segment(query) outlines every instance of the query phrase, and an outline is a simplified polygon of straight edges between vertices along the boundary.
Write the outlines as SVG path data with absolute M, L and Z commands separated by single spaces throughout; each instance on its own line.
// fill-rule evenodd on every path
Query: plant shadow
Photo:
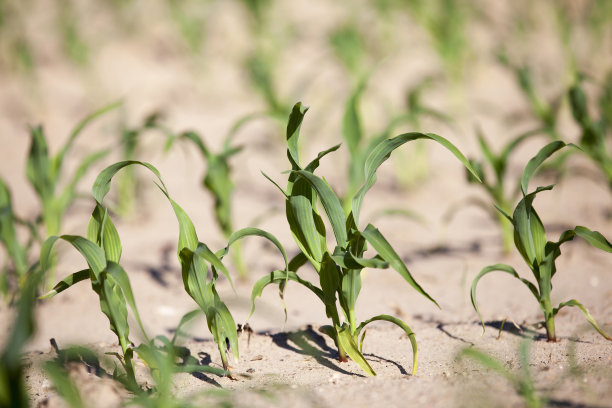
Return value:
M 311 356 L 321 365 L 335 371 L 352 376 L 364 377 L 363 375 L 347 371 L 337 366 L 333 361 L 338 359 L 338 354 L 336 350 L 328 346 L 323 336 L 315 331 L 311 325 L 307 325 L 306 329 L 285 333 L 275 333 L 263 332 L 258 334 L 270 336 L 275 344 L 280 347 L 302 355 Z

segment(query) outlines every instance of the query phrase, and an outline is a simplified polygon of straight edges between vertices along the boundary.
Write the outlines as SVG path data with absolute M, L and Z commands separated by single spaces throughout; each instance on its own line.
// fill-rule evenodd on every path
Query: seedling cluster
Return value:
M 369 15 L 356 7 L 316 36 L 322 51 L 302 57 L 310 49 L 297 46 L 310 28 L 278 17 L 279 2 L 272 0 L 245 0 L 229 6 L 217 1 L 168 0 L 157 5 L 166 17 L 162 37 L 176 35 L 181 45 L 175 48 L 155 38 L 159 60 L 178 54 L 188 59 L 199 80 L 222 66 L 257 104 L 237 113 L 224 137 L 195 130 L 177 130 L 160 109 L 135 122 L 127 121 L 129 103 L 115 102 L 96 110 L 77 123 L 54 155 L 50 151 L 54 144 L 42 126 L 31 126 L 24 174 L 36 200 L 36 214 L 23 215 L 16 199 L 13 177 L 0 176 L 0 243 L 4 256 L 0 278 L 0 300 L 14 311 L 14 321 L 0 354 L 0 406 L 26 407 L 30 403 L 24 376 L 28 369 L 20 357 L 36 326 L 36 307 L 89 284 L 119 346 L 109 358 L 81 346 L 61 348 L 52 340 L 56 358 L 41 365 L 57 393 L 73 408 L 87 405 L 68 368 L 72 362 L 112 368 L 107 375 L 128 393 L 124 404 L 149 407 L 179 407 L 195 405 L 175 396 L 174 374 L 192 372 L 243 379 L 239 334 L 247 324 L 236 319 L 231 296 L 219 289 L 222 284 L 249 290 L 250 317 L 263 312 L 260 298 L 268 286 L 277 285 L 287 323 L 292 324 L 286 306 L 299 304 L 287 288 L 306 288 L 328 320 L 320 327 L 340 365 L 350 365 L 361 374 L 375 376 L 378 368 L 365 347 L 366 331 L 373 322 L 391 323 L 411 347 L 412 376 L 418 375 L 418 333 L 411 329 L 411 314 L 377 312 L 372 316 L 358 316 L 357 301 L 364 287 L 382 284 L 365 276 L 386 269 L 400 277 L 408 294 L 419 293 L 435 313 L 446 300 L 416 279 L 407 252 L 364 207 L 366 196 L 400 190 L 406 195 L 428 187 L 431 174 L 464 184 L 463 202 L 443 192 L 449 217 L 474 204 L 486 211 L 502 234 L 492 245 L 501 262 L 471 271 L 470 300 L 483 328 L 490 317 L 481 313 L 476 291 L 483 276 L 500 271 L 521 281 L 539 305 L 534 340 L 544 335 L 551 344 L 565 337 L 555 331 L 560 309 L 576 307 L 601 338 L 612 341 L 604 316 L 589 312 L 592 303 L 571 298 L 557 303 L 552 281 L 561 263 L 557 262 L 568 243 L 578 236 L 594 248 L 611 253 L 612 245 L 601 232 L 580 225 L 565 229 L 554 238 L 536 209 L 536 197 L 560 191 L 552 188 L 576 172 L 573 159 L 582 160 L 612 189 L 612 74 L 581 60 L 580 54 L 601 55 L 598 44 L 607 44 L 612 12 L 610 0 L 589 0 L 573 6 L 554 1 L 544 6 L 554 16 L 563 59 L 562 80 L 550 81 L 544 68 L 521 52 L 510 39 L 518 36 L 524 44 L 537 36 L 538 8 L 515 5 L 506 11 L 507 22 L 485 56 L 514 85 L 524 106 L 520 112 L 511 112 L 503 127 L 515 137 L 503 141 L 487 126 L 477 126 L 472 155 L 463 154 L 472 134 L 463 134 L 458 119 L 468 111 L 470 71 L 478 71 L 479 43 L 472 40 L 472 30 L 494 26 L 497 17 L 474 2 L 443 0 L 376 0 L 368 3 Z M 121 224 L 150 209 L 141 193 L 153 183 L 176 219 L 178 230 L 171 237 L 185 297 L 195 308 L 177 321 L 172 338 L 148 333 L 150 329 L 138 310 L 139 288 L 131 284 L 133 265 L 122 256 Z M 288 167 L 254 176 L 279 191 L 276 204 L 285 208 L 281 223 L 291 241 L 254 226 L 237 227 L 235 190 L 242 187 L 235 170 L 242 170 L 241 160 L 254 156 L 255 138 L 286 153 Z M 30 1 L 0 0 L 0 69 L 33 84 L 48 57 L 27 20 Z M 81 73 L 93 69 L 100 49 L 109 39 L 95 39 L 81 17 L 86 8 L 73 0 L 62 0 L 56 14 L 42 23 L 54 27 L 48 34 L 62 55 Z M 148 151 L 171 154 L 180 148 L 194 150 L 204 164 L 199 184 L 211 202 L 196 209 L 214 219 L 213 225 L 198 225 L 177 202 L 180 186 L 163 182 L 171 179 Z M 472 347 L 459 352 L 458 359 L 471 359 L 506 378 L 528 407 L 540 407 L 547 402 L 530 367 L 529 343 L 519 347 L 520 371 L 508 369 L 504 362 Z M 395 89 L 376 90 L 383 76 L 394 71 L 395 55 L 408 48 L 403 30 L 407 24 L 421 30 L 439 70 L 391 80 Z M 209 26 L 231 24 L 231 19 L 215 17 L 227 7 L 240 9 L 239 35 L 251 40 L 248 47 L 208 67 L 216 36 L 209 33 Z M 151 26 L 147 18 L 134 19 L 147 7 L 132 0 L 116 0 L 97 5 L 114 29 L 131 35 Z M 189 322 L 206 326 L 219 354 L 208 365 L 180 343 Z M 123 115 L 118 125 L 103 130 L 116 135 L 110 142 L 87 144 L 87 152 L 77 149 L 95 122 L 110 123 L 118 109 Z M 262 237 L 276 258 L 265 270 L 243 250 L 243 238 Z M 336 87 L 329 86 L 328 100 L 308 94 L 326 80 L 323 70 L 327 62 L 340 72 L 346 96 L 339 99 Z M 56 279 L 58 265 L 67 265 L 57 244 L 76 250 L 87 266 Z M 78 201 L 88 206 L 89 223 L 76 234 L 66 234 L 66 222 Z M 333 142 L 309 161 L 303 158 L 327 131 L 326 120 L 338 122 Z M 311 116 L 314 131 L 301 132 L 309 108 L 294 100 L 309 99 L 319 110 Z M 393 159 L 392 180 L 373 189 L 384 163 Z M 448 167 L 431 164 L 429 152 L 439 149 L 452 163 Z M 415 216 L 409 202 L 399 208 L 383 208 L 379 213 Z M 449 108 L 442 108 L 429 95 L 441 89 L 449 95 Z M 83 181 L 98 172 L 89 194 L 81 192 Z M 467 173 L 467 182 L 457 173 L 440 174 L 454 164 Z M 316 68 L 307 73 L 292 70 L 298 60 Z M 589 37 L 585 50 L 575 50 L 574 37 Z M 253 121 L 263 119 L 260 135 L 248 132 Z M 342 153 L 334 177 L 323 173 Z M 555 184 L 541 183 L 543 171 L 556 176 Z M 514 262 L 522 259 L 531 275 L 527 277 Z M 418 218 L 429 218 L 429 208 L 418 208 Z M 606 225 L 593 226 L 606 234 Z M 159 146 L 151 135 L 162 136 Z M 224 65 L 234 58 L 232 70 Z

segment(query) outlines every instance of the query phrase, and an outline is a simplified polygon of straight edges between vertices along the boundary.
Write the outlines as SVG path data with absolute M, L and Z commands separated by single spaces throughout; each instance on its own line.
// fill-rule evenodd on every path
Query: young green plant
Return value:
M 606 178 L 608 184 L 608 188 L 612 191 L 612 156 L 609 151 L 608 144 L 609 135 L 612 129 L 612 75 L 608 75 L 607 82 L 604 84 L 599 101 L 599 111 L 601 116 L 598 119 L 589 109 L 587 96 L 583 88 L 583 78 L 579 76 L 568 92 L 572 114 L 577 124 L 579 125 L 581 134 L 579 139 L 578 144 L 581 149 L 603 173 Z
M 501 361 L 480 350 L 473 348 L 465 348 L 460 351 L 457 357 L 460 360 L 467 358 L 475 361 L 484 367 L 493 371 L 505 377 L 516 391 L 523 399 L 527 408 L 538 408 L 542 406 L 544 402 L 536 390 L 535 383 L 530 368 L 530 341 L 525 340 L 520 343 L 519 349 L 520 371 L 516 373 L 507 368 L 505 364 Z
M 214 212 L 216 221 L 225 238 L 228 239 L 234 231 L 232 219 L 232 194 L 234 189 L 234 185 L 231 176 L 231 168 L 229 162 L 231 158 L 242 150 L 242 146 L 231 147 L 231 143 L 234 133 L 230 133 L 225 139 L 221 152 L 217 153 L 212 152 L 206 145 L 202 137 L 193 131 L 189 131 L 180 135 L 178 139 L 186 139 L 193 143 L 198 149 L 206 161 L 207 167 L 202 183 L 203 187 L 208 190 L 214 199 Z M 248 271 L 243 259 L 241 243 L 236 241 L 232 255 L 232 259 L 241 279 L 247 279 Z
M 478 130 L 478 140 L 483 160 L 469 159 L 472 166 L 479 176 L 479 180 L 473 177 L 471 173 L 466 172 L 468 182 L 482 187 L 495 206 L 506 213 L 510 212 L 513 204 L 519 194 L 519 187 L 508 192 L 507 185 L 507 172 L 510 156 L 522 143 L 532 137 L 542 134 L 543 130 L 537 129 L 518 136 L 506 144 L 499 153 L 495 153 L 480 130 Z M 511 251 L 514 240 L 514 231 L 512 225 L 503 214 L 491 207 L 488 201 L 474 197 L 469 199 L 468 203 L 483 208 L 499 226 L 502 234 L 503 251 L 506 255 Z M 449 211 L 446 218 L 451 218 L 461 206 L 454 206 Z M 485 167 L 489 167 L 490 171 L 493 175 L 492 179 L 487 176 L 487 171 Z
M 259 236 L 270 240 L 280 251 L 285 261 L 285 271 L 287 263 L 285 252 L 278 240 L 267 232 L 256 228 L 246 228 L 236 231 L 229 237 L 227 246 L 216 252 L 211 251 L 207 245 L 199 241 L 193 223 L 188 215 L 170 196 L 156 168 L 149 163 L 136 161 L 122 161 L 108 167 L 100 173 L 94 184 L 93 191 L 94 197 L 99 204 L 109 191 L 111 181 L 115 174 L 124 168 L 133 165 L 143 166 L 152 171 L 159 181 L 158 186 L 169 201 L 175 213 L 179 226 L 178 250 L 177 254 L 181 265 L 184 287 L 189 296 L 193 299 L 205 315 L 208 327 L 218 347 L 224 370 L 228 370 L 230 366 L 228 358 L 228 345 L 235 360 L 239 358 L 238 342 L 236 325 L 232 315 L 216 290 L 216 283 L 220 272 L 232 283 L 229 272 L 222 262 L 223 258 L 229 251 L 231 246 L 248 236 Z M 208 269 L 210 265 L 211 276 L 209 280 Z
M 400 257 L 378 229 L 370 224 L 364 229 L 359 229 L 359 218 L 363 201 L 367 192 L 375 184 L 377 168 L 387 160 L 395 149 L 410 141 L 424 139 L 437 142 L 453 153 L 466 167 L 470 168 L 468 161 L 448 140 L 433 134 L 409 133 L 385 140 L 374 146 L 367 156 L 364 167 L 365 181 L 353 198 L 348 216 L 344 212 L 340 200 L 325 180 L 315 175 L 315 171 L 324 156 L 338 149 L 338 145 L 322 152 L 305 167 L 300 164 L 297 148 L 300 128 L 307 109 L 298 102 L 292 110 L 287 127 L 287 156 L 291 166 L 286 190 L 277 185 L 285 197 L 287 223 L 301 252 L 289 262 L 288 271 L 275 271 L 257 281 L 252 292 L 252 313 L 255 306 L 255 300 L 269 284 L 278 284 L 282 293 L 289 280 L 297 282 L 312 291 L 324 305 L 327 316 L 331 319 L 332 325 L 324 326 L 321 330 L 332 338 L 338 350 L 340 361 L 347 361 L 348 356 L 370 375 L 376 374 L 362 354 L 362 349 L 366 325 L 374 321 L 386 321 L 396 324 L 408 335 L 413 351 L 413 374 L 417 368 L 417 345 L 414 334 L 407 324 L 397 317 L 382 314 L 358 323 L 354 307 L 361 288 L 361 272 L 366 268 L 393 268 L 418 292 L 437 305 L 435 301 L 415 280 Z M 298 269 L 309 262 L 320 277 L 317 285 L 298 276 Z M 320 202 L 332 228 L 335 239 L 335 248 L 330 250 L 325 225 L 318 209 Z M 364 257 L 369 243 L 376 254 L 370 258 Z
M 544 323 L 548 341 L 552 342 L 556 341 L 555 323 L 555 316 L 563 307 L 572 306 L 580 309 L 590 324 L 606 339 L 612 340 L 598 325 L 587 309 L 575 299 L 560 303 L 555 309 L 551 304 L 552 279 L 557 271 L 555 261 L 561 254 L 561 245 L 577 236 L 584 238 L 591 245 L 607 252 L 612 252 L 612 246 L 599 232 L 590 230 L 583 226 L 578 226 L 561 234 L 558 241 L 547 241 L 544 225 L 533 206 L 533 201 L 540 192 L 551 190 L 553 185 L 536 188 L 532 193 L 527 192 L 530 179 L 537 169 L 549 156 L 568 145 L 561 141 L 555 141 L 544 146 L 528 163 L 525 168 L 520 182 L 522 198 L 516 206 L 512 216 L 497 208 L 512 224 L 514 231 L 514 242 L 517 249 L 529 267 L 536 281 L 535 285 L 530 281 L 521 277 L 512 266 L 505 264 L 495 264 L 483 268 L 473 280 L 471 290 L 471 301 L 482 323 L 484 333 L 484 323 L 476 302 L 476 288 L 479 281 L 483 276 L 496 271 L 507 273 L 515 277 L 524 283 L 537 300 L 544 315 Z
M 7 264 L 2 267 L 2 273 L 0 277 L 0 293 L 6 295 L 12 291 L 13 287 L 22 287 L 25 283 L 25 279 L 29 266 L 28 253 L 36 235 L 36 230 L 33 225 L 19 219 L 14 212 L 10 191 L 4 180 L 0 179 L 0 242 L 4 248 L 7 256 Z M 30 237 L 29 241 L 26 245 L 22 245 L 18 237 L 17 231 L 20 225 L 25 225 L 29 232 Z

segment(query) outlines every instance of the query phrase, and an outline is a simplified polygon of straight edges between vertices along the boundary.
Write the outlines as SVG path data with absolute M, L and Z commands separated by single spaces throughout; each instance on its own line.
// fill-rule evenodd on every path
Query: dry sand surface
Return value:
M 400 329 L 387 323 L 373 323 L 366 332 L 364 354 L 378 375 L 368 378 L 355 362 L 339 363 L 333 342 L 318 330 L 328 322 L 323 305 L 308 291 L 290 282 L 285 293 L 287 321 L 275 287 L 267 287 L 248 322 L 254 333 L 240 334 L 240 361 L 233 361 L 234 379 L 206 374 L 176 374 L 174 385 L 175 395 L 213 404 L 227 402 L 239 407 L 289 406 L 293 407 L 524 406 L 524 402 L 506 378 L 468 359 L 458 359 L 459 350 L 473 346 L 499 359 L 511 372 L 521 376 L 520 344 L 532 339 L 529 365 L 538 393 L 556 407 L 612 407 L 612 343 L 597 335 L 577 309 L 565 308 L 557 317 L 558 343 L 546 343 L 544 330 L 535 326 L 542 318 L 537 302 L 521 283 L 503 274 L 487 276 L 479 283 L 478 298 L 486 329 L 484 333 L 469 298 L 470 283 L 482 267 L 502 261 L 514 266 L 525 277 L 531 277 L 518 252 L 504 256 L 497 227 L 479 208 L 465 207 L 449 224 L 440 221 L 453 204 L 481 193 L 467 184 L 461 164 L 444 149 L 430 144 L 429 149 L 429 178 L 408 190 L 397 184 L 396 170 L 407 156 L 381 168 L 378 184 L 365 199 L 363 225 L 382 209 L 401 206 L 421 213 L 424 223 L 395 216 L 377 218 L 375 223 L 397 250 L 419 283 L 440 303 L 440 309 L 416 293 L 394 270 L 367 270 L 356 311 L 360 320 L 383 313 L 399 316 L 411 326 L 418 342 L 418 373 L 411 376 L 413 362 L 410 342 Z M 17 212 L 25 218 L 35 216 L 38 205 L 23 172 L 29 141 L 26 124 L 43 123 L 55 153 L 74 124 L 87 113 L 110 100 L 123 99 L 123 115 L 135 123 L 155 109 L 164 109 L 170 129 L 196 129 L 216 148 L 236 118 L 255 110 L 259 102 L 230 60 L 244 48 L 245 30 L 233 16 L 233 5 L 219 11 L 217 35 L 227 47 L 214 40 L 201 65 L 190 64 L 164 40 L 168 27 L 153 26 L 153 38 L 134 36 L 128 41 L 110 43 L 93 56 L 88 74 L 50 56 L 32 80 L 4 75 L 0 77 L 0 173 L 10 183 Z M 144 186 L 133 217 L 115 220 L 124 247 L 123 260 L 132 282 L 138 307 L 149 335 L 172 336 L 181 316 L 197 306 L 185 292 L 175 251 L 178 228 L 172 210 L 144 170 L 137 170 Z M 340 142 L 340 117 L 349 88 L 340 69 L 328 66 L 316 45 L 316 33 L 337 21 L 341 11 L 321 0 L 304 10 L 284 10 L 296 20 L 316 21 L 319 26 L 310 27 L 314 44 L 306 42 L 295 51 L 301 61 L 296 65 L 289 55 L 281 63 L 283 94 L 312 106 L 302 127 L 303 157 L 310 158 L 323 149 Z M 52 337 L 61 348 L 80 343 L 103 353 L 120 350 L 94 294 L 85 282 L 51 299 L 39 302 L 36 313 L 37 331 L 26 347 L 27 383 L 33 406 L 65 406 L 41 370 L 41 363 L 57 356 L 49 343 Z M 297 251 L 284 218 L 283 197 L 259 172 L 263 171 L 282 184 L 288 166 L 280 128 L 263 122 L 249 124 L 235 139 L 246 148 L 234 161 L 236 227 L 245 227 L 265 213 L 258 226 L 277 235 L 293 256 Z M 509 122 L 502 119 L 525 104 L 511 77 L 491 61 L 474 66 L 476 71 L 461 93 L 448 97 L 448 87 L 435 87 L 430 96 L 432 103 L 453 112 L 456 122 L 455 132 L 433 121 L 422 125 L 449 138 L 469 156 L 479 155 L 471 129 L 479 122 L 498 146 L 520 131 L 533 127 L 533 121 Z M 587 161 L 572 157 L 570 165 L 587 169 L 593 177 L 566 177 L 551 191 L 539 195 L 535 203 L 552 239 L 568 228 L 583 224 L 612 238 L 611 199 L 603 178 Z M 553 304 L 574 298 L 582 301 L 606 331 L 612 331 L 612 255 L 594 249 L 578 238 L 564 246 L 554 281 Z M 170 192 L 192 218 L 201 240 L 217 250 L 225 245 L 212 216 L 212 199 L 199 185 L 205 166 L 196 151 L 177 148 L 162 154 L 163 141 L 152 136 L 137 157 L 157 165 Z M 362 108 L 367 131 L 383 128 L 386 110 L 376 101 L 397 101 L 402 98 L 397 82 L 407 85 L 424 76 L 437 57 L 422 44 L 423 32 L 406 30 L 406 44 L 374 73 Z M 243 244 L 250 277 L 236 283 L 235 293 L 226 280 L 219 281 L 219 291 L 239 324 L 248 320 L 252 283 L 283 263 L 276 250 L 255 237 Z M 89 407 L 115 407 L 127 395 L 109 379 L 110 365 L 97 375 L 84 365 L 74 364 L 70 370 Z M 111 114 L 86 131 L 68 161 L 69 172 L 74 170 L 80 157 L 96 148 L 116 145 L 118 114 Z M 219 354 L 203 318 L 199 318 L 179 342 L 203 363 L 220 367 Z M 93 200 L 84 198 L 71 207 L 61 232 L 84 235 Z M 346 146 L 316 171 L 340 191 L 345 188 Z M 83 261 L 66 245 L 60 247 L 57 275 L 61 278 L 83 267 Z M 511 163 L 511 177 L 518 177 L 527 159 L 546 139 L 535 139 L 521 148 Z M 3 301 L 0 305 L 0 345 L 5 343 L 13 313 Z M 80 183 L 86 198 L 96 172 L 120 157 L 113 153 Z M 142 362 L 136 359 L 139 381 L 152 386 Z M 304 92 L 283 84 L 311 82 Z M 316 272 L 306 269 L 303 276 L 317 282 Z M 532 186 L 552 183 L 544 177 L 534 179 Z M 133 324 L 134 342 L 142 340 Z M 483 35 L 475 46 L 488 46 Z

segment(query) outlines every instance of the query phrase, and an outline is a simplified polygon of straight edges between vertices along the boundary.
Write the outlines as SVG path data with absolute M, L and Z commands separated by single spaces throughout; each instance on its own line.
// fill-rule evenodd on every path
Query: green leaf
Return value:
M 257 297 L 260 297 L 265 287 L 271 284 L 282 284 L 288 279 L 296 282 L 311 290 L 323 303 L 325 298 L 323 291 L 309 282 L 300 278 L 295 272 L 290 270 L 288 273 L 285 271 L 275 270 L 260 279 L 254 284 L 251 295 L 251 310 L 248 318 L 250 318 L 255 309 L 255 301 Z
M 407 324 L 400 319 L 396 317 L 384 314 L 382 315 L 375 316 L 361 323 L 358 327 L 355 332 L 354 337 L 357 338 L 366 325 L 374 321 L 386 321 L 395 324 L 401 328 L 406 334 L 410 340 L 413 352 L 413 366 L 412 375 L 416 375 L 417 369 L 417 344 L 416 339 L 414 333 Z M 362 346 L 361 344 L 360 348 L 361 350 Z
M 325 252 L 319 272 L 319 276 L 320 286 L 324 296 L 323 300 L 326 310 L 326 315 L 334 320 L 334 324 L 339 324 L 339 318 L 336 307 L 336 292 L 338 292 L 341 287 L 342 274 L 338 267 L 328 254 Z
M 385 269 L 389 267 L 389 262 L 385 261 L 379 256 L 374 257 L 369 259 L 358 257 L 350 253 L 350 251 L 344 251 L 337 247 L 331 257 L 337 264 L 343 268 L 348 269 L 360 269 L 368 267 L 368 268 Z
M 513 276 L 518 279 L 526 285 L 539 302 L 540 298 L 540 294 L 534 284 L 529 281 L 525 279 L 520 277 L 514 268 L 508 265 L 504 264 L 494 264 L 486 267 L 482 269 L 472 282 L 471 291 L 471 301 L 474 308 L 478 315 L 482 325 L 484 335 L 485 328 L 483 320 L 476 301 L 476 288 L 479 281 L 482 277 L 492 272 L 498 271 L 507 273 Z
M 125 297 L 120 287 L 112 275 L 104 271 L 100 276 L 100 281 L 93 284 L 94 290 L 98 293 L 100 302 L 100 309 L 107 317 L 110 323 L 110 328 L 117 336 L 123 352 L 125 354 L 129 347 L 130 342 L 129 337 L 129 325 L 127 319 L 127 309 Z
M 87 239 L 79 236 L 67 235 L 59 236 L 51 236 L 44 242 L 41 249 L 40 264 L 42 270 L 45 271 L 48 269 L 50 262 L 51 251 L 55 243 L 59 238 L 69 243 L 78 250 L 85 259 L 89 266 L 96 280 L 98 280 L 101 273 L 106 267 L 107 264 L 104 252 L 99 246 Z
M 108 261 L 119 263 L 122 251 L 121 241 L 117 231 L 113 223 L 108 214 L 108 210 L 100 205 L 98 202 L 89 221 L 87 233 L 87 239 L 97 244 L 104 249 L 105 256 Z
M 52 290 L 43 295 L 38 298 L 40 299 L 45 299 L 50 298 L 63 291 L 67 289 L 77 283 L 87 279 L 90 277 L 90 269 L 85 269 L 74 273 L 68 276 L 56 284 Z
M 51 164 L 46 141 L 42 127 L 30 128 L 31 140 L 31 144 L 27 160 L 26 169 L 26 174 L 29 181 L 43 202 L 53 196 L 57 180 L 51 169 Z
M 589 242 L 592 246 L 607 252 L 612 252 L 612 245 L 601 233 L 597 231 L 593 231 L 583 226 L 578 226 L 574 228 L 575 233 Z
M 341 327 L 336 327 L 338 341 L 341 349 L 343 349 L 353 361 L 357 363 L 368 375 L 375 376 L 376 374 L 372 368 L 358 349 L 354 339 L 350 332 L 350 331 L 346 324 Z
M 598 325 L 595 320 L 589 312 L 586 307 L 584 307 L 581 303 L 574 299 L 564 302 L 560 303 L 558 307 L 553 310 L 553 316 L 556 316 L 560 309 L 567 306 L 576 307 L 581 310 L 587 320 L 595 329 L 598 333 L 606 339 L 612 341 L 612 337 L 604 332 Z
M 523 174 L 521 178 L 521 190 L 524 196 L 528 194 L 528 185 L 531 178 L 539 166 L 549 157 L 554 153 L 568 145 L 561 141 L 554 141 L 541 148 L 540 150 L 534 157 L 530 159 L 524 170 Z
M 384 140 L 374 147 L 370 152 L 366 160 L 364 168 L 365 182 L 352 200 L 352 210 L 356 225 L 358 225 L 359 217 L 362 203 L 366 193 L 374 184 L 376 180 L 376 172 L 380 165 L 388 159 L 393 151 L 404 144 L 413 140 L 421 139 L 432 140 L 440 144 L 446 148 L 463 163 L 466 168 L 479 180 L 478 176 L 466 158 L 453 144 L 443 137 L 430 133 L 426 134 L 413 132 L 414 133 L 406 133 L 395 137 L 391 139 Z
M 293 236 L 300 249 L 317 268 L 321 261 L 323 254 L 326 250 L 325 245 L 325 228 L 320 218 L 313 208 L 311 202 L 306 196 L 300 195 L 292 195 L 286 202 L 286 216 Z
M 294 106 L 290 114 L 287 126 L 286 134 L 287 144 L 287 155 L 293 170 L 297 170 L 301 168 L 299 164 L 298 143 L 300 128 L 304 117 L 309 107 L 303 106 L 301 102 L 297 102 Z
M 338 246 L 344 248 L 347 242 L 346 219 L 342 206 L 338 198 L 327 182 L 311 173 L 303 170 L 291 172 L 297 174 L 307 180 L 319 197 L 330 222 L 335 235 Z
M 182 331 L 181 330 L 183 326 L 196 317 L 202 313 L 202 309 L 196 309 L 183 315 L 177 327 L 174 332 L 174 334 L 172 340 L 170 341 L 172 345 L 174 345 L 179 335 L 184 335 Z
M 110 182 L 115 174 L 124 167 L 136 164 L 144 166 L 154 173 L 161 184 L 163 191 L 167 191 L 159 172 L 154 166 L 148 163 L 133 160 L 124 161 L 118 162 L 107 167 L 99 174 L 94 182 L 92 189 L 92 193 L 96 201 L 101 204 L 104 198 L 110 189 Z
M 135 300 L 128 275 L 124 269 L 118 264 L 112 261 L 109 261 L 107 267 L 106 272 L 112 276 L 121 289 L 126 301 L 130 307 L 145 339 L 148 339 L 146 332 L 136 306 Z
M 553 186 L 539 187 L 533 192 L 524 196 L 515 208 L 512 219 L 515 231 L 515 245 L 533 271 L 535 263 L 541 263 L 545 257 L 546 237 L 545 230 L 542 222 L 537 213 L 533 208 L 532 204 L 537 194 L 543 191 L 551 190 L 554 187 Z
M 359 114 L 359 103 L 367 82 L 368 77 L 366 76 L 359 81 L 359 82 L 346 104 L 345 110 L 342 123 L 342 135 L 347 144 L 350 153 L 353 157 L 358 154 L 361 141 L 363 138 L 363 131 Z
M 405 265 L 399 256 L 380 232 L 380 231 L 372 225 L 370 223 L 362 233 L 362 234 L 382 258 L 396 271 L 416 290 L 439 307 L 438 303 L 427 293 L 422 288 L 414 279 Z
M 284 248 L 278 239 L 273 235 L 265 231 L 258 228 L 251 227 L 247 227 L 239 230 L 233 233 L 229 238 L 227 246 L 221 250 L 216 253 L 217 257 L 222 260 L 227 254 L 231 245 L 237 241 L 246 237 L 251 236 L 257 236 L 265 238 L 278 248 L 283 258 L 285 265 L 285 269 L 287 269 L 288 265 L 286 253 Z
M 77 125 L 72 131 L 68 140 L 63 147 L 54 160 L 54 166 L 57 170 L 61 167 L 65 156 L 71 147 L 75 140 L 80 134 L 82 130 L 94 120 L 100 116 L 104 114 L 117 108 L 122 105 L 122 101 L 118 101 L 107 105 L 95 111 L 87 116 L 82 120 Z

